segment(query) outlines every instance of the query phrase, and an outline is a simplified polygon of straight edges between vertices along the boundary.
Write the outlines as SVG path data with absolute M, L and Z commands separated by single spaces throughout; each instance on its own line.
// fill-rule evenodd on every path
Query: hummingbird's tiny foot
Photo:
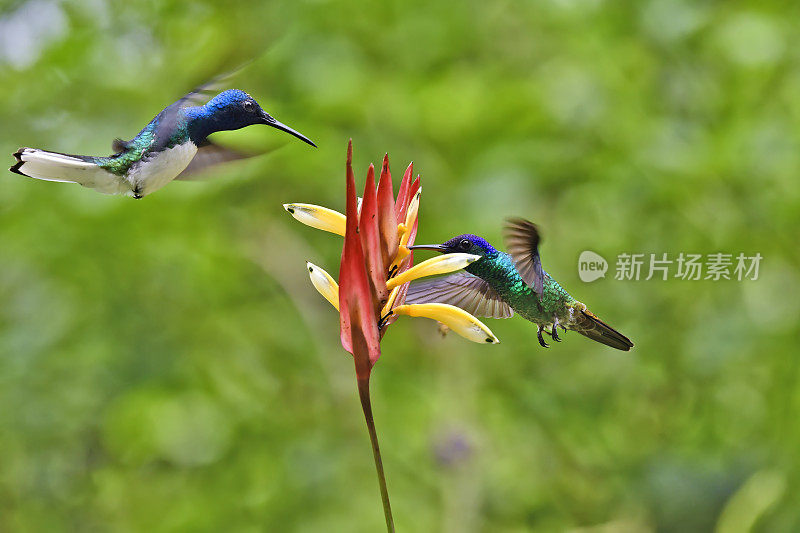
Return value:
M 558 335 L 557 331 L 557 327 L 555 324 L 552 328 L 551 335 L 552 339 L 557 342 L 561 342 L 561 340 Z
M 392 267 L 388 273 L 388 278 L 391 279 L 397 272 L 399 268 L 396 264 L 395 266 Z
M 542 336 L 542 329 L 540 326 L 537 331 L 537 337 L 539 342 L 542 347 L 546 348 L 550 347 L 549 346 L 544 340 Z

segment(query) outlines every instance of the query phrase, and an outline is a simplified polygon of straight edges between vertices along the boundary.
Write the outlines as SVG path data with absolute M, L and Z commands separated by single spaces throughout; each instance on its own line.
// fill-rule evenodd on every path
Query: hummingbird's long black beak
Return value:
M 312 146 L 317 147 L 315 143 L 297 131 L 278 121 L 264 111 L 263 115 L 264 123 L 270 126 L 290 134 L 307 143 Z
M 438 251 L 443 253 L 447 250 L 443 245 L 439 244 L 435 244 L 433 245 L 414 245 L 408 246 L 409 249 L 414 250 L 422 249 Z

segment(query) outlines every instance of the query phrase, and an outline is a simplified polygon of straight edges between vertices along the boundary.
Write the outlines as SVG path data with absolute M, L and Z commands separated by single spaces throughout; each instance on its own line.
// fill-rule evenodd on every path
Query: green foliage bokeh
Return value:
M 108 154 L 113 137 L 131 138 L 157 111 L 207 78 L 254 58 L 234 80 L 277 118 L 317 141 L 317 151 L 274 130 L 250 128 L 230 139 L 271 150 L 268 155 L 217 168 L 209 181 L 173 184 L 140 201 L 4 173 L 0 190 L 0 531 L 379 531 L 383 520 L 369 445 L 357 398 L 352 361 L 338 344 L 337 316 L 307 282 L 306 259 L 336 273 L 342 241 L 294 222 L 280 207 L 285 202 L 310 202 L 343 210 L 345 146 L 353 137 L 358 183 L 387 150 L 396 181 L 411 159 L 423 180 L 419 242 L 439 242 L 461 232 L 478 233 L 500 246 L 503 218 L 523 215 L 541 225 L 543 265 L 568 291 L 637 343 L 632 353 L 616 352 L 572 333 L 546 351 L 536 343 L 535 327 L 519 318 L 488 322 L 502 344 L 484 347 L 438 333 L 430 321 L 400 319 L 388 332 L 372 379 L 373 405 L 399 531 L 796 531 L 799 527 L 800 419 L 800 258 L 796 243 L 800 221 L 800 55 L 790 39 L 798 34 L 798 8 L 781 2 L 738 2 L 551 0 L 540 2 L 131 2 L 34 0 L 0 6 L 0 154 L 28 145 L 67 153 Z M 621 253 L 759 253 L 764 257 L 757 281 L 613 280 L 614 258 Z M 591 249 L 612 262 L 606 279 L 584 284 L 577 276 L 577 256 Z

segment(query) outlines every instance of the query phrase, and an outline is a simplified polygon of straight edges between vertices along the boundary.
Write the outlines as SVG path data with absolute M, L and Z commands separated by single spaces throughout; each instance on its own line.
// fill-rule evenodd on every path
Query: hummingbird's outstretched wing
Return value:
M 428 303 L 440 303 L 449 304 L 460 308 L 477 317 L 500 318 L 509 318 L 513 316 L 514 312 L 510 306 L 504 302 L 498 293 L 491 288 L 487 282 L 478 277 L 466 272 L 458 272 L 449 276 L 410 283 L 405 303 L 411 304 Z
M 176 102 L 165 109 L 160 120 L 167 124 L 174 123 L 177 119 L 179 111 L 186 107 L 202 105 L 222 90 L 234 76 L 242 70 L 248 63 L 245 63 L 233 70 L 217 76 L 208 82 L 195 88 Z M 198 146 L 198 151 L 190 163 L 175 179 L 186 181 L 198 179 L 197 174 L 203 170 L 217 164 L 250 157 L 259 154 L 248 154 L 221 146 L 207 139 L 202 145 Z M 168 126 L 160 131 L 170 131 Z M 160 141 L 156 138 L 156 144 Z
M 513 260 L 517 271 L 522 278 L 533 290 L 541 298 L 543 290 L 544 275 L 538 250 L 540 237 L 537 226 L 527 220 L 520 218 L 507 219 L 505 230 L 505 241 L 507 249 Z
M 234 75 L 240 71 L 241 67 L 217 76 L 211 80 L 197 87 L 163 110 L 158 117 L 159 126 L 158 131 L 163 133 L 165 138 L 156 137 L 153 145 L 158 146 L 168 143 L 168 138 L 176 128 L 179 114 L 183 108 L 194 106 L 203 105 L 220 91 Z
M 230 81 L 246 67 L 251 61 L 243 63 L 231 70 L 218 75 L 205 83 L 196 87 L 182 97 L 173 105 L 179 108 L 184 107 L 202 105 L 222 90 L 225 86 L 230 85 Z
M 241 71 L 246 64 L 240 66 L 233 70 L 217 76 L 187 93 L 178 100 L 161 111 L 156 118 L 160 126 L 158 131 L 163 132 L 162 136 L 155 139 L 153 146 L 162 146 L 168 141 L 168 137 L 175 129 L 180 109 L 192 106 L 203 105 L 220 91 L 234 75 Z M 112 149 L 116 154 L 125 151 L 130 147 L 132 141 L 126 141 L 120 138 L 115 138 L 112 142 Z

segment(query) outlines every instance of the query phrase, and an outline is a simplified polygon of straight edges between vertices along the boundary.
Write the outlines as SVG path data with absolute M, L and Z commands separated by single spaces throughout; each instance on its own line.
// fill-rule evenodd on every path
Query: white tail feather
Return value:
M 15 155 L 17 162 L 10 170 L 16 173 L 40 180 L 77 183 L 109 194 L 124 192 L 129 188 L 124 186 L 120 178 L 93 163 L 74 156 L 30 148 L 21 148 Z
M 15 154 L 19 163 L 11 170 L 33 178 L 50 181 L 73 182 L 80 182 L 87 173 L 98 167 L 92 163 L 71 156 L 29 148 L 23 148 Z

